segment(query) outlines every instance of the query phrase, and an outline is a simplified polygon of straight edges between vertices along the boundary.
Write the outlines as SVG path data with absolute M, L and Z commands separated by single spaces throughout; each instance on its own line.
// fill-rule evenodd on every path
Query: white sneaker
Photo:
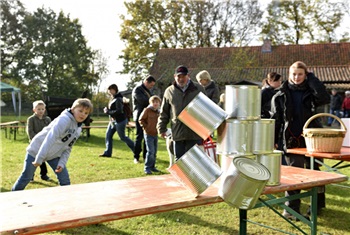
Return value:
M 134 160 L 134 164 L 138 164 L 139 162 L 139 160 L 135 159 Z

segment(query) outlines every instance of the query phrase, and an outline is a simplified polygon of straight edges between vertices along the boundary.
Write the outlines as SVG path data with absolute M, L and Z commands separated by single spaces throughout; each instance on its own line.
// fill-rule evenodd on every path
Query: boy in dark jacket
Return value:
M 27 123 L 26 130 L 29 140 L 29 142 L 31 142 L 35 135 L 39 133 L 43 128 L 50 124 L 51 120 L 51 118 L 45 115 L 46 107 L 45 103 L 41 100 L 38 100 L 33 102 L 33 110 L 34 114 L 27 119 Z M 48 173 L 46 164 L 44 161 L 40 166 L 40 175 L 42 180 L 44 180 L 49 181 L 50 179 L 48 175 L 46 174 Z

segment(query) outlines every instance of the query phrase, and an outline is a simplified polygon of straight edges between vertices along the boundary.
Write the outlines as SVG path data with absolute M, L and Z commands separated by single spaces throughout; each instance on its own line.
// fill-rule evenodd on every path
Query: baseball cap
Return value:
M 184 74 L 182 75 L 187 75 L 189 72 L 187 68 L 188 67 L 186 67 L 182 65 L 178 66 L 175 70 L 175 75 Z

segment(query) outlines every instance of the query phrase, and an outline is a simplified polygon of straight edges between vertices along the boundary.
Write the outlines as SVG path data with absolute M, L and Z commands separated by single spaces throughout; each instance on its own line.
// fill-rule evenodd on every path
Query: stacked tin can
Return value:
M 280 178 L 281 152 L 274 150 L 274 145 L 275 123 L 274 119 L 260 119 L 261 109 L 261 91 L 258 86 L 246 85 L 227 85 L 225 91 L 225 111 L 228 115 L 228 119 L 217 129 L 218 133 L 218 143 L 217 152 L 221 157 L 221 167 L 224 172 L 228 170 L 232 162 L 235 157 L 244 157 L 252 159 L 264 165 L 270 171 L 271 176 L 266 185 L 272 186 L 280 184 Z

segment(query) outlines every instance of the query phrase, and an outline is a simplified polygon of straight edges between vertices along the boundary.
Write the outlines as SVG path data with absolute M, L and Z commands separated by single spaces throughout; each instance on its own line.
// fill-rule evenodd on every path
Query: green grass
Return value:
M 223 203 L 190 208 L 110 222 L 53 232 L 45 234 L 76 234 L 80 235 L 93 234 L 143 234 L 201 234 L 205 235 L 212 234 L 238 234 L 239 226 L 238 210 Z M 97 157 L 104 149 L 105 129 L 91 129 L 91 136 L 87 142 L 80 138 L 74 146 L 67 165 L 70 175 L 72 184 L 76 184 L 129 178 L 138 177 L 146 177 L 143 172 L 143 164 L 134 165 L 133 160 L 133 155 L 124 143 L 120 141 L 116 133 L 114 139 L 113 158 L 109 159 Z M 350 234 L 350 189 L 333 185 L 326 186 L 327 207 L 318 218 L 318 234 L 326 234 L 337 235 Z M 23 166 L 23 162 L 28 141 L 24 132 L 20 131 L 16 141 L 5 138 L 3 129 L 1 135 L 1 192 L 8 192 L 20 174 Z M 297 231 L 267 208 L 261 208 L 248 211 L 248 219 L 271 226 L 275 225 L 289 232 L 299 234 Z M 168 174 L 167 169 L 169 162 L 164 140 L 159 139 L 159 150 L 157 156 L 157 168 L 161 170 L 163 174 Z M 39 179 L 39 171 L 36 171 L 35 181 L 27 186 L 26 190 L 47 187 L 57 187 L 57 181 L 46 182 Z M 248 234 L 280 234 L 282 233 L 248 223 Z M 302 209 L 304 212 L 309 204 L 309 200 L 302 200 Z M 2 122 L 16 120 L 10 117 L 2 117 Z M 341 171 L 349 176 L 350 168 L 346 168 Z M 49 168 L 49 176 L 55 179 L 53 171 Z M 308 231 L 307 226 L 296 222 Z M 348 181 L 340 185 L 350 186 Z M 329 165 L 336 162 L 326 161 Z M 45 201 L 45 195 L 43 195 L 43 204 Z M 102 197 L 95 200 L 104 200 Z M 281 212 L 281 208 L 275 207 Z

